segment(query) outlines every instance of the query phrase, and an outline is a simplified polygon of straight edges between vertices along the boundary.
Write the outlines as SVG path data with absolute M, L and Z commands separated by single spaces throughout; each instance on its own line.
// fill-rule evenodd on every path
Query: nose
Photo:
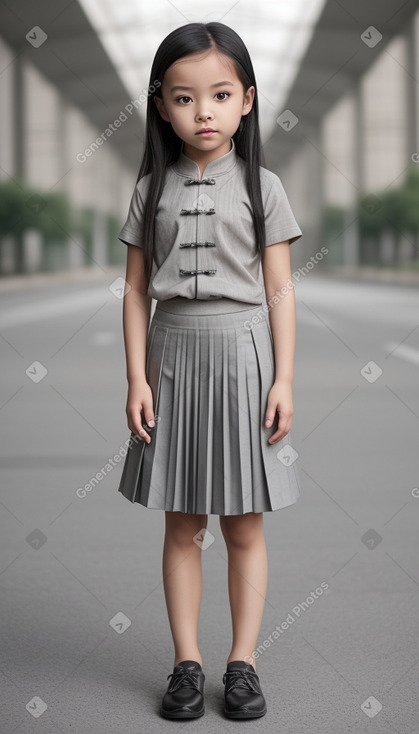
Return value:
M 197 114 L 197 119 L 200 120 L 204 120 L 213 119 L 213 115 L 211 112 L 207 111 L 204 111 Z

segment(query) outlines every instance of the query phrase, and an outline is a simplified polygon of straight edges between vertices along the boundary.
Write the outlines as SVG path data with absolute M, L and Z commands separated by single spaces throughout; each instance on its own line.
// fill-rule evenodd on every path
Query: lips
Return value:
M 204 128 L 200 130 L 195 134 L 199 134 L 211 132 L 217 132 L 214 129 L 210 128 Z

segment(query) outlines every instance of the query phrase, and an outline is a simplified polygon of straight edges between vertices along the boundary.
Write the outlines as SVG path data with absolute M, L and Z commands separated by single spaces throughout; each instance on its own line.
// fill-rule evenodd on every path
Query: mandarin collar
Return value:
M 207 163 L 202 175 L 202 178 L 209 176 L 222 174 L 231 170 L 237 164 L 237 155 L 235 147 L 234 139 L 230 138 L 231 144 L 231 148 L 229 152 Z M 181 152 L 177 160 L 174 164 L 174 170 L 179 174 L 193 177 L 201 179 L 201 172 L 197 163 L 184 154 L 184 143 L 182 140 Z

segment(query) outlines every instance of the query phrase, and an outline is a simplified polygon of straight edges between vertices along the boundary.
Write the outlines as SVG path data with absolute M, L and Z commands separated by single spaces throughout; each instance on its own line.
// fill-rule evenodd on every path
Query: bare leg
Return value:
M 194 660 L 202 664 L 202 658 L 198 648 L 198 631 L 199 617 L 202 593 L 202 578 L 201 549 L 192 538 L 203 528 L 207 528 L 207 515 L 190 514 L 178 512 L 165 511 L 165 533 L 162 563 L 164 589 L 170 627 L 174 643 L 175 653 L 174 666 L 184 660 Z
M 256 671 L 256 666 L 253 654 L 256 647 L 264 609 L 268 575 L 267 555 L 263 522 L 263 512 L 259 513 L 247 513 L 237 516 L 220 516 L 220 526 L 226 543 L 228 554 L 228 585 L 232 622 L 233 641 L 231 650 L 226 663 L 235 660 L 244 660 L 252 664 Z

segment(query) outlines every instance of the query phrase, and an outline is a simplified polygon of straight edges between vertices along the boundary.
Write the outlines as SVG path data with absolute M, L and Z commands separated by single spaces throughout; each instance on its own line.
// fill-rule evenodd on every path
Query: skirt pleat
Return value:
M 153 396 L 155 427 L 148 429 L 152 443 L 146 443 L 132 433 L 118 490 L 128 499 L 149 508 L 198 514 L 236 515 L 251 512 L 272 511 L 295 503 L 302 492 L 296 458 L 298 454 L 292 446 L 291 431 L 278 443 L 271 445 L 267 442 L 277 427 L 277 420 L 269 430 L 264 425 L 268 393 L 274 382 L 274 352 L 268 317 L 261 308 L 249 305 L 249 309 L 231 313 L 203 314 L 173 313 L 160 307 L 158 302 L 148 333 L 146 372 Z

